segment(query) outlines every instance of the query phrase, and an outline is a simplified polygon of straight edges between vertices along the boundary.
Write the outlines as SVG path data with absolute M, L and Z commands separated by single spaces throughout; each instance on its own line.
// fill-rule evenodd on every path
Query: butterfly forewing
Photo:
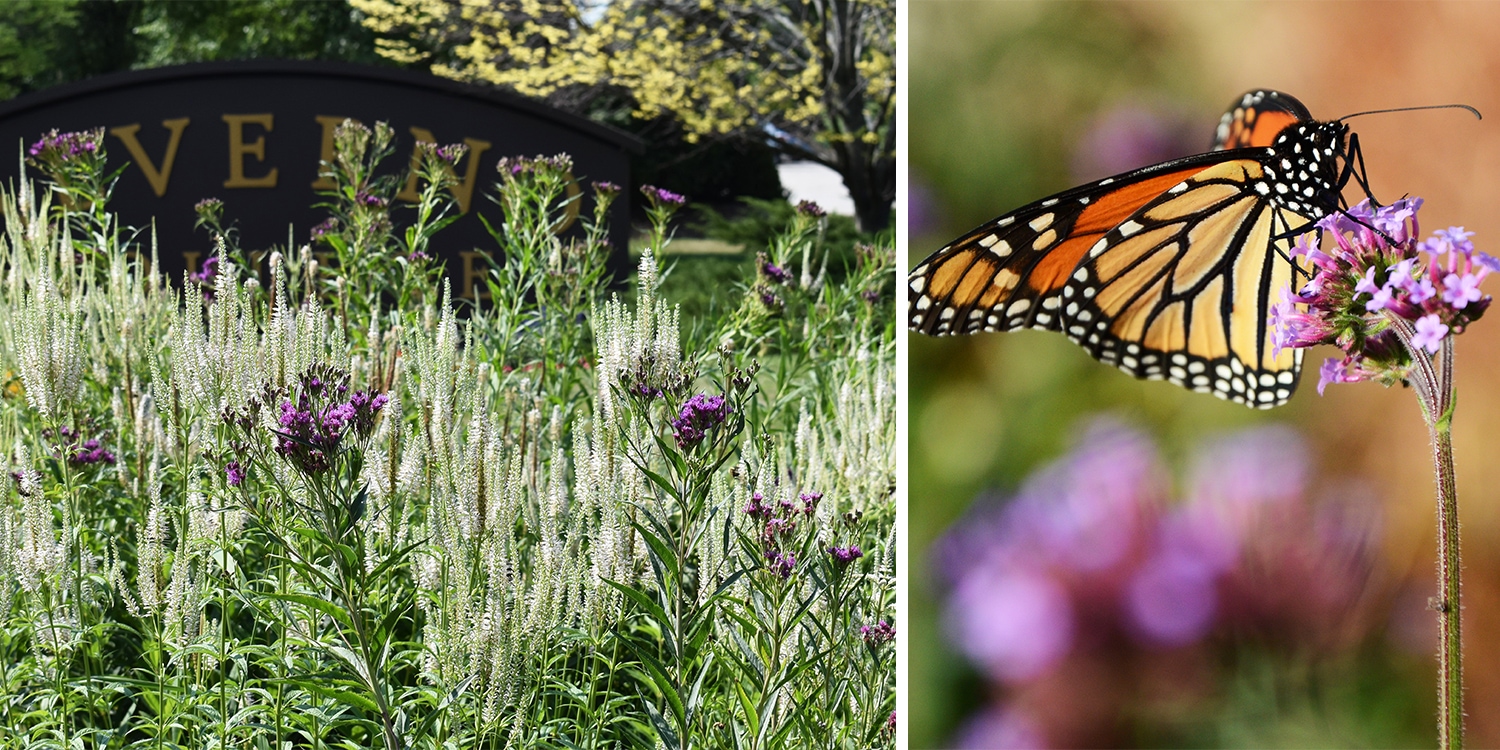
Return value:
M 909 278 L 909 326 L 932 336 L 1032 328 L 1062 331 L 1098 359 L 1142 378 L 1163 380 L 1261 408 L 1284 404 L 1296 387 L 1302 352 L 1275 348 L 1267 314 L 1300 279 L 1290 253 L 1293 238 L 1338 206 L 1341 181 L 1336 166 L 1347 130 L 1340 122 L 1315 123 L 1299 101 L 1264 89 L 1241 96 L 1222 120 L 1211 152 L 1148 167 L 1069 190 L 996 218 L 939 250 L 916 267 Z
M 1270 90 L 1257 90 L 1245 94 L 1228 108 L 1217 127 L 1211 150 L 1216 151 L 1239 148 L 1268 147 L 1273 144 L 1277 135 L 1293 124 L 1312 121 L 1312 116 L 1303 104 L 1291 96 Z

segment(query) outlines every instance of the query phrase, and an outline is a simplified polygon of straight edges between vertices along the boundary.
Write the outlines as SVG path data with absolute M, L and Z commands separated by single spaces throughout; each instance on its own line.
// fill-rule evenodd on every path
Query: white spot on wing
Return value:
M 1049 212 L 1038 217 L 1029 222 L 1029 226 L 1035 231 L 1040 232 L 1050 226 L 1054 218 L 1054 214 Z

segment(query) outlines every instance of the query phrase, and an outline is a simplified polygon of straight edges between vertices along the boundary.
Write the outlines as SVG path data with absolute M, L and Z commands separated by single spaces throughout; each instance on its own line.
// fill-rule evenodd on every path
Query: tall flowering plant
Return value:
M 1421 242 L 1417 214 L 1423 200 L 1411 197 L 1384 207 L 1372 207 L 1367 200 L 1344 214 L 1329 215 L 1317 227 L 1331 235 L 1334 244 L 1324 249 L 1318 234 L 1308 235 L 1293 250 L 1315 270 L 1309 281 L 1275 307 L 1270 318 L 1278 348 L 1331 344 L 1343 350 L 1344 357 L 1327 359 L 1320 371 L 1319 393 L 1330 384 L 1375 380 L 1388 386 L 1399 382 L 1413 386 L 1432 440 L 1438 504 L 1439 594 L 1435 602 L 1442 634 L 1439 665 L 1440 745 L 1445 748 L 1462 745 L 1463 724 L 1459 526 L 1452 448 L 1454 338 L 1484 314 L 1493 299 L 1479 290 L 1479 284 L 1491 271 L 1500 270 L 1500 260 L 1476 249 L 1462 226 L 1438 231 Z

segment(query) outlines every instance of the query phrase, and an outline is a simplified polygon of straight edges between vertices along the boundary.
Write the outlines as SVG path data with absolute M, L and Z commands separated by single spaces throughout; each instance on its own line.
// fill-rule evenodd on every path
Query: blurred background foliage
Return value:
M 1061 745 L 1163 747 L 1418 746 L 1434 742 L 1436 617 L 1424 607 L 1435 590 L 1434 504 L 1426 433 L 1411 393 L 1369 384 L 1330 387 L 1325 398 L 1306 382 L 1288 406 L 1269 412 L 1254 411 L 1164 383 L 1137 381 L 1095 361 L 1059 335 L 1027 331 L 946 339 L 910 336 L 909 567 L 909 722 L 911 747 Z M 1249 88 L 1272 87 L 1295 95 L 1320 119 L 1375 108 L 1463 102 L 1500 116 L 1500 6 L 1469 3 L 1302 3 L 966 2 L 919 0 L 909 14 L 910 235 L 907 268 L 957 235 L 1005 211 L 1086 180 L 1206 149 L 1223 108 Z M 1335 612 L 1354 632 L 1334 645 L 1287 639 L 1271 643 L 1247 636 L 1227 583 L 1218 583 L 1222 607 L 1208 636 L 1171 647 L 1129 636 L 1118 595 L 1075 598 L 1075 646 L 1040 675 L 1004 678 L 954 645 L 953 582 L 936 569 L 945 530 L 983 525 L 1047 465 L 1075 448 L 1098 413 L 1134 428 L 1161 452 L 1170 504 L 1192 497 L 1189 477 L 1205 446 L 1250 429 L 1289 424 L 1306 442 L 1309 508 L 1323 507 L 1327 487 L 1359 487 L 1356 501 L 1373 509 L 1369 570 L 1357 577 L 1359 606 Z M 1456 445 L 1465 556 L 1465 626 L 1471 745 L 1500 744 L 1500 486 L 1494 481 L 1500 440 L 1500 328 L 1484 320 L 1459 340 Z M 1500 196 L 1500 136 L 1492 122 L 1428 111 L 1352 120 L 1363 144 L 1375 194 L 1386 202 L 1407 193 L 1424 197 L 1423 231 L 1464 224 L 1487 252 L 1500 248 L 1500 220 L 1490 208 Z M 1274 588 L 1279 580 L 1253 567 L 1236 586 Z M 1314 350 L 1305 362 L 1314 371 L 1329 352 Z M 1163 665 L 1194 665 L 1189 678 Z M 1330 566 L 1327 577 L 1351 575 Z

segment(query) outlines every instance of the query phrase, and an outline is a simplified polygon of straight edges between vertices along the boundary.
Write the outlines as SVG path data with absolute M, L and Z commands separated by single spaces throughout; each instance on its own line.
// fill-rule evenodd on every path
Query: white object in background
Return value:
M 790 203 L 795 204 L 803 200 L 813 201 L 827 212 L 851 216 L 855 214 L 853 201 L 839 174 L 835 171 L 819 163 L 808 161 L 780 163 L 777 168 L 782 186 L 788 191 Z

